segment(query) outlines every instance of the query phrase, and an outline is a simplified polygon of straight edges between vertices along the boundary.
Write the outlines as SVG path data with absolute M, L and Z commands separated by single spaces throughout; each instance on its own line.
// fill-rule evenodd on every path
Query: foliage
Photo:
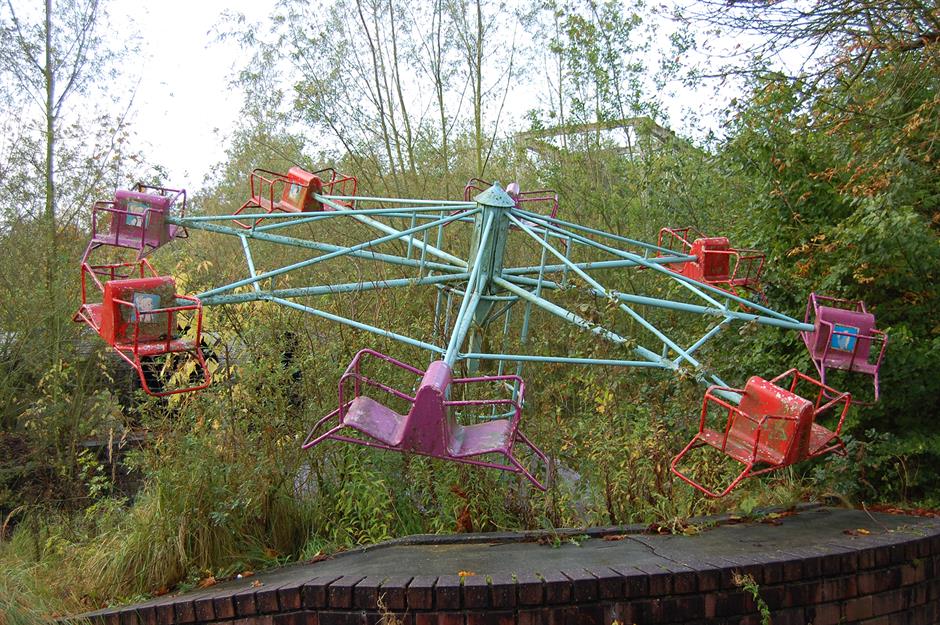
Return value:
M 761 618 L 761 625 L 770 625 L 772 621 L 769 607 L 760 595 L 760 590 L 759 586 L 751 575 L 747 574 L 742 575 L 736 572 L 733 577 L 734 584 L 750 594 L 758 608 Z
M 341 549 L 412 533 L 485 531 L 642 522 L 683 529 L 686 518 L 725 509 L 750 514 L 759 507 L 830 493 L 842 498 L 936 501 L 940 445 L 932 425 L 940 394 L 938 187 L 937 40 L 868 2 L 839 22 L 832 3 L 803 30 L 825 53 L 811 70 L 797 76 L 767 71 L 767 57 L 747 60 L 748 93 L 730 109 L 726 140 L 709 151 L 668 133 L 651 149 L 621 151 L 606 140 L 564 143 L 551 157 L 529 158 L 508 138 L 500 102 L 526 58 L 511 45 L 481 58 L 484 45 L 500 37 L 494 4 L 436 2 L 422 7 L 344 0 L 323 8 L 320 21 L 308 25 L 306 3 L 282 2 L 269 33 L 232 21 L 233 32 L 254 54 L 238 80 L 246 95 L 244 121 L 192 205 L 194 214 L 228 213 L 244 201 L 247 171 L 334 165 L 359 176 L 361 194 L 458 197 L 467 179 L 479 175 L 559 191 L 563 218 L 652 242 L 661 227 L 689 225 L 768 252 L 767 293 L 774 308 L 799 315 L 809 291 L 865 300 L 891 338 L 882 374 L 883 402 L 850 412 L 846 455 L 747 481 L 724 502 L 711 502 L 671 476 L 668 463 L 695 429 L 702 391 L 690 369 L 677 377 L 611 367 L 584 369 L 555 365 L 530 368 L 523 429 L 549 455 L 555 480 L 544 496 L 509 474 L 331 443 L 303 453 L 299 444 L 314 420 L 336 408 L 336 381 L 358 347 L 373 347 L 419 363 L 426 355 L 391 347 L 387 340 L 258 303 L 206 310 L 216 382 L 208 392 L 159 402 L 136 393 L 91 337 L 71 329 L 49 334 L 43 316 L 67 319 L 77 303 L 74 262 L 88 236 L 82 225 L 90 197 L 125 184 L 129 174 L 159 172 L 139 163 L 124 125 L 98 120 L 93 142 L 86 127 L 61 126 L 57 155 L 64 198 L 55 255 L 35 244 L 48 232 L 31 165 L 44 146 L 29 132 L 3 143 L 0 281 L 0 621 L 25 622 Z M 659 101 L 647 92 L 650 70 L 640 62 L 649 40 L 643 5 L 575 1 L 530 6 L 526 24 L 550 45 L 525 51 L 551 70 L 532 127 L 615 121 L 641 113 L 657 115 Z M 536 311 L 528 340 L 508 339 L 506 350 L 623 359 L 652 335 L 576 279 L 552 297 L 584 318 L 628 337 L 624 345 L 611 344 Z M 705 369 L 733 382 L 811 366 L 798 335 L 745 325 L 723 333 L 696 354 Z M 240 250 L 195 231 L 187 243 L 158 251 L 152 262 L 176 276 L 179 290 L 194 294 L 245 274 Z M 322 307 L 430 340 L 433 293 L 406 290 L 323 297 Z M 601 283 L 666 297 L 680 296 L 648 272 L 599 272 Z M 140 487 L 129 497 L 115 457 L 82 445 L 92 440 L 127 442 L 134 433 L 146 442 L 122 461 Z M 650 318 L 690 345 L 709 325 L 673 312 L 650 312 Z M 297 278 L 327 284 L 361 269 L 356 261 L 323 264 Z M 253 260 L 261 270 L 307 258 L 299 252 L 259 244 Z M 735 468 L 717 451 L 694 468 L 698 476 L 719 481 Z M 33 271 L 50 261 L 57 298 L 41 294 Z M 363 231 L 316 225 L 330 241 L 362 241 Z M 856 394 L 867 391 L 867 380 L 834 376 Z M 423 79 L 434 88 L 413 102 L 406 95 Z M 866 14 L 867 35 L 846 34 Z M 287 90 L 277 88 L 281 70 L 293 77 Z M 355 83 L 360 98 L 335 97 Z M 793 31 L 782 30 L 773 44 L 783 44 Z
M 739 105 L 734 134 L 726 149 L 730 165 L 763 182 L 743 223 L 758 236 L 757 244 L 781 261 L 770 266 L 768 296 L 797 310 L 804 293 L 812 291 L 852 299 L 863 299 L 891 338 L 882 374 L 883 399 L 878 405 L 853 412 L 849 426 L 858 435 L 872 428 L 897 436 L 895 443 L 873 438 L 906 453 L 911 473 L 924 481 L 904 492 L 913 498 L 927 497 L 940 450 L 932 443 L 932 417 L 940 390 L 932 373 L 938 366 L 936 311 L 940 296 L 935 286 L 940 264 L 935 215 L 938 201 L 936 76 L 940 70 L 935 43 L 911 50 L 875 49 L 851 66 L 852 80 L 836 75 L 821 83 L 770 74 L 755 82 L 753 99 Z M 759 350 L 739 361 L 743 368 L 773 370 L 778 362 L 792 362 L 803 348 L 795 339 L 775 347 L 758 338 Z M 855 376 L 833 378 L 863 400 L 873 395 Z M 893 492 L 889 474 L 878 480 L 877 492 Z

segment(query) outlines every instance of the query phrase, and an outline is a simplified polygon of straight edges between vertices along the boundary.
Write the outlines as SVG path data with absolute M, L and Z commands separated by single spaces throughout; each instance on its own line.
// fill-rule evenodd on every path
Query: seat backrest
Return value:
M 753 444 L 757 433 L 757 423 L 766 415 L 786 417 L 795 417 L 795 419 L 768 419 L 761 434 L 760 447 L 771 450 L 784 458 L 783 464 L 788 465 L 806 457 L 814 414 L 814 406 L 811 402 L 785 389 L 779 387 L 757 376 L 752 376 L 747 382 L 739 408 L 743 412 L 752 417 L 753 421 L 739 418 L 734 421 L 730 435 Z
M 824 353 L 828 362 L 837 364 L 843 362 L 847 364 L 853 360 L 867 362 L 871 352 L 871 338 L 875 325 L 874 315 L 870 313 L 823 306 L 818 306 L 815 324 L 815 338 L 813 342 L 813 357 L 821 358 Z
M 112 234 L 117 234 L 119 238 L 130 238 L 139 239 L 144 243 L 156 247 L 160 246 L 168 240 L 168 233 L 165 218 L 168 214 L 172 199 L 168 196 L 125 190 L 115 191 L 114 207 L 117 212 L 112 212 L 110 230 Z
M 704 280 L 728 280 L 730 272 L 730 245 L 727 237 L 703 237 L 695 240 L 692 245 L 691 254 L 697 256 Z
M 146 278 L 110 280 L 104 284 L 102 325 L 101 330 L 102 337 L 111 344 L 133 341 L 135 325 L 139 325 L 138 341 L 143 342 L 163 340 L 175 337 L 176 329 L 175 312 L 150 313 L 146 311 L 176 306 L 175 282 L 171 276 L 161 276 Z M 135 305 L 130 307 L 116 301 L 121 300 Z
M 452 429 L 453 424 L 445 403 L 447 390 L 451 383 L 452 375 L 450 367 L 442 361 L 436 361 L 430 364 L 420 383 L 415 395 L 415 401 L 408 413 L 402 445 L 407 448 L 438 457 L 446 457 L 446 439 Z
M 322 193 L 322 182 L 319 177 L 298 167 L 291 167 L 288 172 L 287 179 L 280 202 L 283 207 L 299 212 L 309 212 L 322 210 L 322 204 L 314 199 L 314 194 Z

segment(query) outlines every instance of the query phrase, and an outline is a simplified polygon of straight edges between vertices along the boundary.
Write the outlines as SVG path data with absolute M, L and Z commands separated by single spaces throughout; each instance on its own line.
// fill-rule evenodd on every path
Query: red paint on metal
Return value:
M 724 497 L 745 478 L 762 474 L 831 452 L 845 452 L 839 436 L 850 401 L 849 394 L 839 392 L 793 369 L 769 381 L 756 376 L 751 377 L 743 390 L 712 386 L 704 396 L 698 433 L 672 461 L 670 470 L 683 480 L 710 497 Z M 707 445 L 717 449 L 744 466 L 724 490 L 710 489 L 678 468 L 679 463 L 692 451 Z M 838 414 L 838 423 L 832 431 L 818 422 L 821 417 L 830 414 Z M 810 387 L 815 394 L 815 402 L 796 394 L 797 386 Z M 719 391 L 741 394 L 740 404 L 736 405 L 719 395 Z M 723 426 L 716 427 L 715 418 L 709 419 L 711 407 L 724 417 Z

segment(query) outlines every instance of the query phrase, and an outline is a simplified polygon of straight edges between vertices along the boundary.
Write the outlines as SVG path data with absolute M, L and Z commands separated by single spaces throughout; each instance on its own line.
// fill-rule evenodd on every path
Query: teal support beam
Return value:
M 515 200 L 504 191 L 497 181 L 491 187 L 474 198 L 479 211 L 476 218 L 476 225 L 471 246 L 471 256 L 478 259 L 481 271 L 478 289 L 484 300 L 476 306 L 469 341 L 469 352 L 480 352 L 484 335 L 493 306 L 500 290 L 493 282 L 493 277 L 502 275 L 505 251 L 509 235 L 509 210 L 515 206 Z M 475 374 L 479 366 L 479 361 L 472 359 L 467 362 L 469 375 Z M 485 219 L 492 222 L 487 230 L 483 230 Z

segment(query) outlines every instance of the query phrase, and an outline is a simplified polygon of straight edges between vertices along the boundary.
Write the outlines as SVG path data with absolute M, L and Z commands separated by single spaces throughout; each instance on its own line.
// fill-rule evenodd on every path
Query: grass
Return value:
M 64 618 L 66 615 L 80 613 L 89 607 L 81 595 L 80 584 L 73 584 L 78 578 L 73 574 L 74 567 L 69 557 L 67 540 L 60 534 L 50 530 L 49 526 L 40 527 L 21 524 L 9 540 L 0 541 L 0 625 L 37 625 L 55 619 L 65 623 L 77 623 L 81 621 Z

